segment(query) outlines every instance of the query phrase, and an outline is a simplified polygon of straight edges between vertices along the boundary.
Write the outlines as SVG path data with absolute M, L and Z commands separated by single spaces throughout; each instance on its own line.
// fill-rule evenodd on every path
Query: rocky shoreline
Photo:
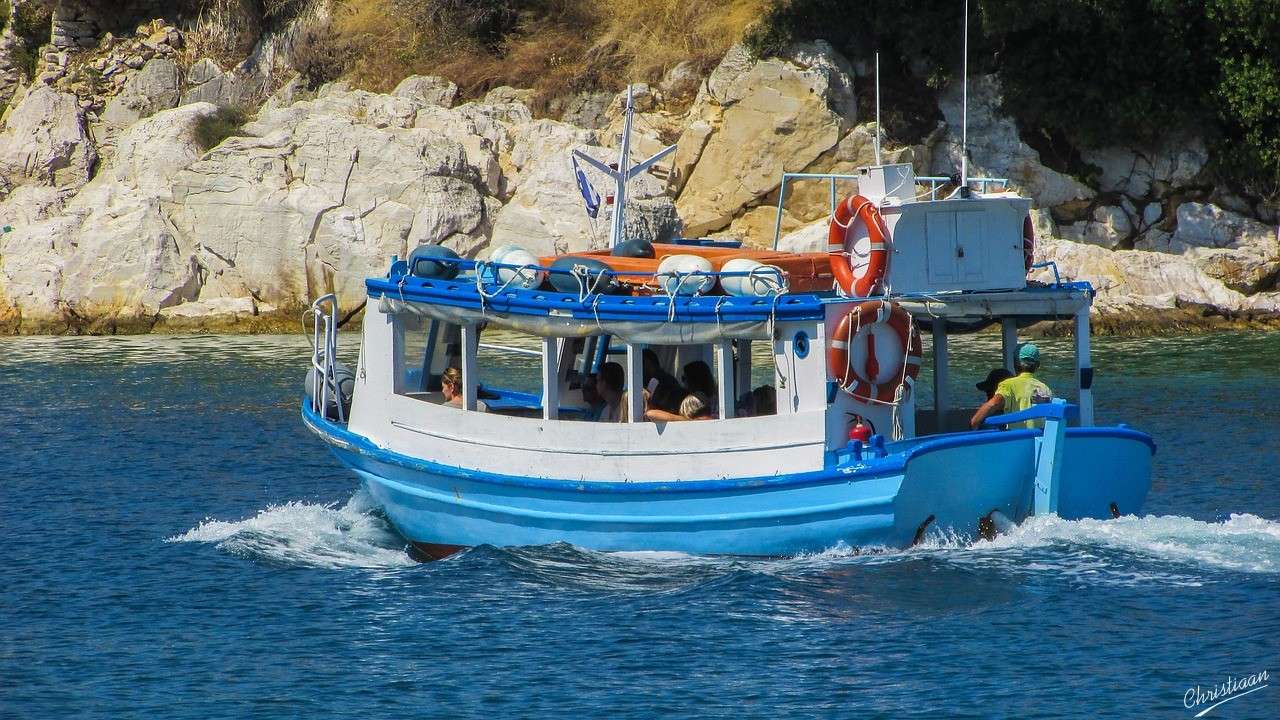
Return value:
M 336 291 L 345 315 L 363 303 L 363 280 L 421 243 L 442 243 L 469 257 L 483 257 L 489 247 L 515 241 L 538 255 L 600 247 L 607 234 L 607 209 L 594 222 L 583 212 L 569 155 L 576 148 L 607 159 L 621 122 L 620 101 L 614 93 L 581 93 L 559 104 L 560 119 L 534 117 L 527 91 L 504 86 L 462 103 L 456 85 L 440 77 L 408 76 L 389 94 L 370 93 L 336 82 L 312 90 L 283 63 L 245 63 L 225 72 L 211 58 L 193 57 L 182 31 L 159 20 L 140 25 L 133 38 L 92 36 L 84 24 L 56 31 L 36 77 L 17 84 L 0 124 L 0 333 L 293 332 L 311 298 Z M 1159 148 L 1093 150 L 1087 159 L 1102 171 L 1092 186 L 1048 168 L 1001 112 L 998 77 L 974 78 L 970 93 L 970 173 L 1003 178 L 1036 200 L 1037 260 L 1052 260 L 1062 278 L 1089 280 L 1097 289 L 1095 332 L 1128 335 L 1280 327 L 1280 247 L 1274 210 L 1204 184 L 1202 171 L 1210 158 L 1197 138 L 1171 138 Z M 781 171 L 849 173 L 872 162 L 875 126 L 858 117 L 855 91 L 867 78 L 828 45 L 796 44 L 784 57 L 757 59 L 736 45 L 706 77 L 679 65 L 660 83 L 637 86 L 639 154 L 673 142 L 679 147 L 669 163 L 635 181 L 629 233 L 658 241 L 676 234 L 737 238 L 752 246 L 771 244 Z M 886 148 L 886 160 L 914 163 L 919 174 L 951 175 L 959 160 L 959 92 L 953 87 L 937 97 L 944 123 L 918 145 Z M 828 189 L 815 183 L 789 189 L 781 225 L 788 250 L 824 249 Z M 206 146 L 210 126 L 227 121 L 230 106 L 249 107 L 249 118 Z M 1033 279 L 1051 282 L 1054 272 L 1045 268 Z

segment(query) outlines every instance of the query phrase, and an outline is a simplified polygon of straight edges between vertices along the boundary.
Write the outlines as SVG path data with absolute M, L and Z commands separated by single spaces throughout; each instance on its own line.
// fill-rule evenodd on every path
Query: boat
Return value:
M 356 476 L 420 557 L 441 558 L 473 545 L 523 546 L 565 543 L 600 551 L 657 551 L 786 557 L 840 546 L 906 548 L 935 531 L 974 538 L 1037 515 L 1106 519 L 1140 512 L 1150 487 L 1154 440 L 1132 427 L 1095 425 L 1088 315 L 1095 291 L 1083 281 L 1029 282 L 1034 252 L 1028 201 L 998 178 L 917 177 L 908 164 L 876 164 L 849 175 L 783 174 L 779 210 L 789 183 L 830 182 L 833 200 L 827 252 L 796 253 L 779 250 L 754 250 L 723 242 L 683 240 L 643 247 L 625 236 L 626 182 L 655 159 L 631 166 L 626 130 L 616 166 L 582 157 L 617 183 L 610 244 L 605 250 L 538 258 L 520 248 L 500 247 L 487 260 L 461 258 L 437 247 L 418 248 L 407 259 L 391 258 L 386 275 L 367 279 L 359 359 L 353 372 L 337 361 L 337 299 L 328 295 L 313 303 L 313 353 L 301 413 L 304 422 Z M 1013 371 L 1020 329 L 1044 320 L 1074 321 L 1075 383 L 1068 396 L 988 418 L 977 430 L 948 394 L 949 337 L 999 326 L 1003 353 L 992 361 Z M 656 403 L 657 376 L 672 377 L 693 360 L 714 368 L 713 418 L 646 420 L 647 403 Z M 621 365 L 625 381 L 620 422 L 592 421 L 591 389 L 606 362 Z M 505 386 L 503 356 L 537 362 L 540 379 L 533 393 Z M 932 407 L 920 402 L 924 336 L 931 337 Z M 446 402 L 441 377 L 451 367 L 462 376 L 454 402 Z M 486 341 L 513 333 L 528 338 L 523 347 Z M 857 186 L 836 203 L 837 183 Z

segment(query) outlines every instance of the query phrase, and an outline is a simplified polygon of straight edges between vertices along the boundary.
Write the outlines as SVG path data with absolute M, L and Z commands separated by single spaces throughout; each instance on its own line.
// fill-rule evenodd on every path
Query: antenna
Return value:
M 961 197 L 968 197 L 967 152 L 967 63 L 968 37 L 968 0 L 964 1 L 964 30 L 963 35 L 964 43 L 962 94 L 962 133 L 961 184 L 959 189 Z
M 874 149 L 876 165 L 882 165 L 881 150 L 881 112 L 880 89 L 880 55 L 877 51 L 875 54 L 875 82 L 876 104 L 876 129 Z
M 609 247 L 614 247 L 624 240 L 623 234 L 625 225 L 626 185 L 627 181 L 646 171 L 662 158 L 676 149 L 676 145 L 668 146 L 644 161 L 633 166 L 630 162 L 630 139 L 634 109 L 632 85 L 628 84 L 627 91 L 624 126 L 622 134 L 620 151 L 616 169 L 579 150 L 574 150 L 573 155 L 589 165 L 611 177 L 616 182 L 615 202 L 610 232 Z

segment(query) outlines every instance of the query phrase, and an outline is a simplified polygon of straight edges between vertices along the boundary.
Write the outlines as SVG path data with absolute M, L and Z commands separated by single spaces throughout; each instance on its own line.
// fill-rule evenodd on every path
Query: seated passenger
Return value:
M 776 414 L 776 389 L 771 385 L 766 384 L 756 388 L 751 392 L 754 408 L 754 414 L 760 416 Z
M 588 421 L 599 421 L 607 404 L 599 392 L 597 387 L 598 379 L 596 375 L 592 374 L 582 379 L 580 387 L 583 401 L 587 408 L 582 419 Z
M 657 422 L 673 422 L 693 420 L 708 420 L 713 418 L 710 412 L 709 404 L 704 396 L 700 393 L 693 393 L 688 395 L 681 401 L 679 413 L 671 413 L 659 408 L 649 408 L 645 413 L 645 419 Z
M 445 400 L 443 404 L 458 408 L 464 408 L 462 371 L 455 367 L 448 367 L 441 376 L 441 390 Z M 488 407 L 484 402 L 476 400 L 476 410 L 480 412 L 488 412 Z
M 997 386 L 1003 381 L 1013 376 L 1013 373 L 1002 367 L 993 369 L 989 372 L 985 380 L 976 384 L 976 388 L 984 392 L 987 400 L 991 400 L 995 393 Z
M 683 370 L 681 380 L 690 393 L 700 393 L 709 403 L 710 413 L 714 415 L 718 414 L 717 400 L 718 396 L 717 387 L 711 368 L 706 362 L 700 360 L 687 363 Z
M 625 371 L 619 363 L 613 362 L 607 362 L 601 366 L 600 371 L 596 378 L 596 391 L 604 403 L 598 415 L 598 420 L 602 422 L 621 422 L 625 421 L 623 413 L 625 408 L 625 396 L 623 390 L 625 383 Z
M 658 408 L 675 414 L 683 397 L 687 394 L 684 389 L 676 379 L 662 368 L 660 361 L 656 352 L 650 348 L 645 348 L 642 353 L 644 384 L 645 388 L 650 392 L 652 404 Z
M 1038 348 L 1029 342 L 1020 346 L 1017 355 L 1018 375 L 1001 381 L 996 387 L 991 398 L 978 409 L 971 419 L 970 424 L 972 429 L 980 429 L 988 416 L 1017 412 L 1028 409 L 1035 404 L 1046 403 L 1052 401 L 1052 392 L 1048 386 L 1034 376 L 1040 365 L 1040 354 Z M 1029 420 L 1010 424 L 1009 428 L 1030 428 L 1043 427 L 1043 420 Z

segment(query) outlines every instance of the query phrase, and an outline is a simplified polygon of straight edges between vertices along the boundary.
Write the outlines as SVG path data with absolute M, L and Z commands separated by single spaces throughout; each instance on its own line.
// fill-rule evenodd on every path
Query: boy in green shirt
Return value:
M 1020 374 L 1000 382 L 993 396 L 976 411 L 970 423 L 972 429 L 978 430 L 986 418 L 992 415 L 1011 413 L 1022 411 L 1035 404 L 1046 403 L 1052 399 L 1052 391 L 1042 382 L 1033 376 L 1040 366 L 1040 356 L 1038 348 L 1029 342 L 1019 347 L 1016 364 Z M 1043 426 L 1043 422 L 1038 420 L 1031 420 L 1011 424 L 1010 427 L 1034 428 Z

